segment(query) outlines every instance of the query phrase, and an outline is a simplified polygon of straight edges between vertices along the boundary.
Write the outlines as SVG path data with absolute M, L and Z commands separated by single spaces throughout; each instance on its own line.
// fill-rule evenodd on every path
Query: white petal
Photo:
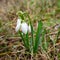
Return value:
M 28 28 L 29 32 L 31 32 L 31 28 L 30 24 Z
M 21 25 L 21 19 L 19 19 L 18 18 L 17 23 L 15 30 L 16 32 L 20 29 Z
M 24 34 L 26 34 L 28 30 L 28 27 L 27 22 L 26 24 L 25 22 L 21 24 L 21 29 Z

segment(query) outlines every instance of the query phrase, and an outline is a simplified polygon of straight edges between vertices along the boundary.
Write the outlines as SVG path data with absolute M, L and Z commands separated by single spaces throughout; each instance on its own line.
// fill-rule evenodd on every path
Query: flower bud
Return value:
M 21 19 L 17 19 L 17 24 L 15 30 L 16 32 L 20 29 L 21 25 Z
M 21 24 L 21 31 L 25 34 L 26 34 L 28 30 L 28 27 L 27 22 L 26 24 L 25 22 Z

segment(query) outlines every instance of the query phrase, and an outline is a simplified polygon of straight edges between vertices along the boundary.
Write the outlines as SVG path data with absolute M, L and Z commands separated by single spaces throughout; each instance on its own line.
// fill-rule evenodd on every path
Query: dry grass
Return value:
M 58 5 L 58 1 L 56 0 L 51 1 L 53 0 L 28 0 L 30 1 L 26 0 L 0 0 L 0 60 L 31 60 L 31 54 L 27 51 L 26 50 L 20 37 L 15 31 L 15 29 L 16 21 L 18 16 L 16 15 L 17 11 L 27 11 L 29 14 L 31 18 L 33 23 L 34 23 L 39 20 L 42 20 L 43 24 L 47 31 L 46 37 L 45 37 L 46 39 L 49 43 L 50 44 L 47 51 L 42 51 L 41 47 L 39 47 L 39 49 L 37 53 L 37 54 L 32 57 L 32 60 L 60 60 L 60 33 L 59 35 L 56 43 L 54 46 L 53 44 L 51 40 L 51 39 L 54 40 L 55 40 L 59 30 L 60 30 L 60 9 Z

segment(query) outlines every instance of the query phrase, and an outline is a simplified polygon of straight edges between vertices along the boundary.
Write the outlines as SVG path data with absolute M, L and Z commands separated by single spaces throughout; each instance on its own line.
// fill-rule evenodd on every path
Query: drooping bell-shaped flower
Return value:
M 27 23 L 23 22 L 21 25 L 21 30 L 25 35 L 28 31 L 28 27 Z
M 17 24 L 15 30 L 16 32 L 20 29 L 21 25 L 21 19 L 17 19 Z
M 30 34 L 31 31 L 31 26 L 29 24 L 28 30 Z

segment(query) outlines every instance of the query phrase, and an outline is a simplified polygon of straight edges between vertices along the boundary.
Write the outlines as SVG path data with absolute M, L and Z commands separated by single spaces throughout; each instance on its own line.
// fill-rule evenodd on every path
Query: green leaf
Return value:
M 33 26 L 31 20 L 31 19 L 28 13 L 27 12 L 28 19 L 29 17 L 29 22 L 31 26 L 31 33 L 32 39 L 31 38 L 32 42 L 31 40 L 32 43 L 32 47 L 34 44 L 33 37 L 34 31 L 33 30 Z
M 27 46 L 25 40 L 25 39 L 20 31 L 19 32 L 19 33 L 23 41 L 25 47 L 27 48 Z
M 42 34 L 43 39 L 42 37 L 44 44 L 42 44 L 42 48 L 46 51 L 47 51 L 48 45 L 48 41 L 46 41 L 46 36 L 45 35 L 47 31 L 44 29 L 43 36 Z
M 44 46 L 42 43 L 43 41 L 44 43 L 44 37 L 46 32 L 45 31 L 44 29 L 42 33 L 42 39 L 41 37 L 40 44 L 42 50 Z
M 30 23 L 31 27 L 31 31 L 32 39 L 32 45 L 34 43 L 33 40 L 33 27 L 31 21 Z
M 28 31 L 25 38 L 26 40 L 27 49 L 29 50 L 29 40 Z
M 33 50 L 35 54 L 37 52 L 40 40 L 40 35 L 42 31 L 42 27 L 43 25 L 41 21 L 39 21 L 38 26 L 38 28 L 36 34 L 35 42 Z

